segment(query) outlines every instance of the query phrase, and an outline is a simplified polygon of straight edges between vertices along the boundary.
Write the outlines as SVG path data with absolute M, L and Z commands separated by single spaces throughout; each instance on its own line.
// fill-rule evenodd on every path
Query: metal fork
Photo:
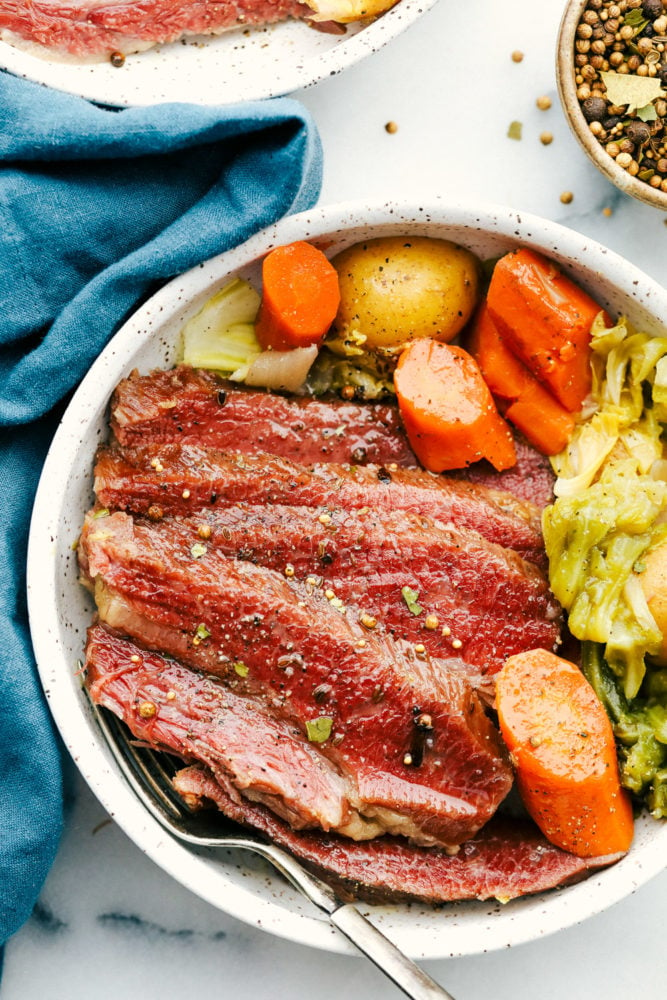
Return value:
M 128 731 L 111 711 L 91 705 L 101 731 L 123 774 L 137 796 L 148 811 L 169 833 L 179 840 L 198 847 L 249 849 L 267 860 L 297 889 L 329 917 L 330 922 L 408 996 L 416 1000 L 454 1000 L 451 996 L 379 931 L 354 905 L 342 902 L 328 885 L 302 867 L 296 859 L 280 848 L 262 840 L 213 811 L 214 823 L 206 814 L 190 811 L 173 787 L 171 779 L 176 768 L 170 767 L 168 755 L 136 744 Z M 220 832 L 221 820 L 241 833 Z

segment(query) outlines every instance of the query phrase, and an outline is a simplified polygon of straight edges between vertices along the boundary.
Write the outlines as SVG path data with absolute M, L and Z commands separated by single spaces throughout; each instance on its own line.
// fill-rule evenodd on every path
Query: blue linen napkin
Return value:
M 124 109 L 104 108 L 0 72 L 0 487 L 3 507 L 0 522 L 0 913 L 0 946 L 27 920 L 54 857 L 62 827 L 62 784 L 60 750 L 38 682 L 27 623 L 25 565 L 29 516 L 43 460 L 65 400 L 109 338 L 136 304 L 164 281 L 237 244 L 284 215 L 315 204 L 321 185 L 321 148 L 316 129 L 302 106 L 287 98 L 223 107 L 172 105 Z

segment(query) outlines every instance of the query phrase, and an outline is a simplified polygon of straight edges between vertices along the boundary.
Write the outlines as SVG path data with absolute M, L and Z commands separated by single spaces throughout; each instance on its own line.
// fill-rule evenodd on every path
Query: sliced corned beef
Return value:
M 466 679 L 443 661 L 433 661 L 414 646 L 370 633 L 345 609 L 322 593 L 292 582 L 272 570 L 227 558 L 212 549 L 199 558 L 153 528 L 118 513 L 88 523 L 79 545 L 85 549 L 101 620 L 150 648 L 157 649 L 202 672 L 214 674 L 237 691 L 261 698 L 275 717 L 293 723 L 357 788 L 358 811 L 390 831 L 423 843 L 458 844 L 488 820 L 511 787 L 511 771 L 498 734 Z

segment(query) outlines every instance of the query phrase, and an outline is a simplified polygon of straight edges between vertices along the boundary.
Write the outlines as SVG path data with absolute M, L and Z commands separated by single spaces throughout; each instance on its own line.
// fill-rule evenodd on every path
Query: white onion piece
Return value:
M 259 354 L 250 364 L 243 380 L 246 385 L 284 391 L 296 392 L 301 388 L 318 353 L 317 345 L 301 348 L 297 348 L 287 351 L 265 351 Z

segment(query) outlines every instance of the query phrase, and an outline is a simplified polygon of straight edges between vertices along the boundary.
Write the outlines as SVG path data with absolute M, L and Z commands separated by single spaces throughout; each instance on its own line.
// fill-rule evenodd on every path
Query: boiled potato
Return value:
M 654 658 L 659 664 L 667 666 L 667 543 L 663 543 L 651 550 L 642 560 L 646 567 L 640 575 L 640 582 L 650 611 L 663 637 L 661 648 Z
M 332 260 L 339 276 L 341 303 L 334 325 L 334 333 L 343 338 L 356 334 L 365 336 L 365 349 L 370 350 L 393 348 L 415 338 L 428 337 L 447 342 L 451 341 L 467 323 L 478 301 L 479 293 L 479 263 L 472 253 L 448 241 L 424 237 L 396 236 L 368 240 L 345 249 Z
M 319 22 L 330 21 L 341 23 L 346 23 L 373 18 L 384 12 L 394 5 L 397 0 L 305 0 L 315 13 L 311 20 Z

